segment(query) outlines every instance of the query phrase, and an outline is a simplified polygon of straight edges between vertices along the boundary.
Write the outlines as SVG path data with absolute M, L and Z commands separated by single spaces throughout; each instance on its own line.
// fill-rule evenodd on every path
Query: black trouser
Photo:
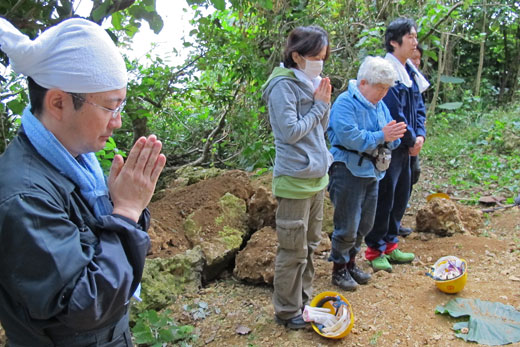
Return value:
M 411 182 L 410 157 L 407 147 L 400 147 L 392 151 L 392 159 L 389 167 L 385 174 L 385 176 L 379 183 L 378 198 L 375 221 L 372 231 L 366 236 L 365 241 L 368 247 L 381 252 L 385 252 L 387 244 L 398 243 L 398 232 L 410 195 Z
M 129 316 L 128 311 L 120 320 L 106 327 L 98 329 L 98 330 L 70 335 L 70 332 L 55 332 L 49 333 L 49 335 L 56 347 L 95 347 L 132 347 L 131 335 L 129 327 Z

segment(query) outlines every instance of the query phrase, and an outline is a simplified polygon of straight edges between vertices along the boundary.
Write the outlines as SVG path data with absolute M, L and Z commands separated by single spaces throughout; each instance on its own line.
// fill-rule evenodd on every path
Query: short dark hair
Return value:
M 403 36 L 410 33 L 412 28 L 417 30 L 417 26 L 414 20 L 408 18 L 402 17 L 396 19 L 390 23 L 386 29 L 385 36 L 385 45 L 386 51 L 391 53 L 394 51 L 394 47 L 391 45 L 391 41 L 396 41 L 400 45 L 402 44 L 402 40 Z
M 48 89 L 41 86 L 37 83 L 30 77 L 27 77 L 28 83 L 29 98 L 31 106 L 30 112 L 34 115 L 40 115 L 43 109 L 43 101 L 48 90 Z M 78 98 L 72 97 L 74 108 L 76 110 L 80 109 L 83 105 L 83 101 Z M 85 94 L 75 93 L 68 93 L 70 94 L 79 96 L 85 99 Z
M 296 52 L 302 56 L 315 56 L 319 54 L 324 47 L 327 47 L 325 59 L 323 60 L 327 60 L 330 54 L 330 47 L 328 34 L 325 30 L 318 26 L 303 26 L 293 29 L 290 33 L 284 51 L 284 66 L 287 68 L 292 68 L 297 67 L 297 63 L 292 59 L 292 53 Z
M 32 114 L 37 115 L 41 114 L 43 107 L 43 101 L 48 90 L 38 84 L 30 77 L 28 77 L 28 86 L 29 98 L 31 106 L 30 110 Z

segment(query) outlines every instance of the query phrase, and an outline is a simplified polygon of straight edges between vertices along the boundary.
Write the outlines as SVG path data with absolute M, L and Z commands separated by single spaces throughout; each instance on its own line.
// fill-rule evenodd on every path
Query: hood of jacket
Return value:
M 267 103 L 267 97 L 275 84 L 279 81 L 286 78 L 291 79 L 299 83 L 300 82 L 292 69 L 287 68 L 283 67 L 276 67 L 272 72 L 266 82 L 262 86 L 263 94 L 262 92 L 262 97 Z

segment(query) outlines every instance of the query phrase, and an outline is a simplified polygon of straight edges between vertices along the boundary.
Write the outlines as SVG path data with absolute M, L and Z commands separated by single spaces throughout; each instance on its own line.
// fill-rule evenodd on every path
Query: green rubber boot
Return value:
M 407 253 L 403 252 L 398 249 L 396 249 L 390 253 L 386 255 L 389 261 L 389 262 L 394 263 L 400 264 L 409 263 L 413 261 L 415 257 L 416 256 L 412 253 Z
M 389 272 L 392 272 L 392 267 L 387 258 L 384 254 L 379 257 L 369 262 L 372 267 L 374 272 L 376 272 L 382 270 Z

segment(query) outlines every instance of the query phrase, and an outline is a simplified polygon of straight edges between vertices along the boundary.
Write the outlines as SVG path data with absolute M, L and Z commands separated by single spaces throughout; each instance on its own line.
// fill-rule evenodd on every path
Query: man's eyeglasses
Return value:
M 106 107 L 97 104 L 89 101 L 82 97 L 78 95 L 73 93 L 69 93 L 72 97 L 76 98 L 81 101 L 86 103 L 97 107 L 111 113 L 112 118 L 115 119 L 123 110 L 126 104 L 126 99 L 122 101 L 122 103 L 115 109 L 106 108 Z

